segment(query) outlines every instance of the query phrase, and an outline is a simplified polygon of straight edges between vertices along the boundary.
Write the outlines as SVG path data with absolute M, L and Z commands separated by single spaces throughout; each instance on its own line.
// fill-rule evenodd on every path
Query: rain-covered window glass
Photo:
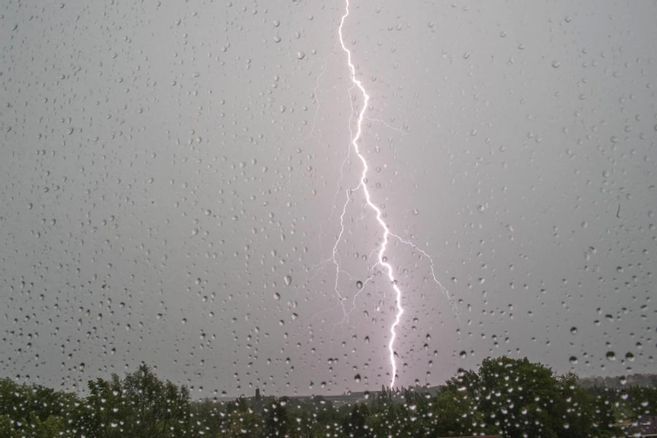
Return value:
M 478 2 L 347 0 L 30 1 L 8 0 L 0 6 L 0 437 L 449 436 L 579 437 L 648 434 L 657 430 L 656 305 L 657 229 L 657 1 L 620 1 Z

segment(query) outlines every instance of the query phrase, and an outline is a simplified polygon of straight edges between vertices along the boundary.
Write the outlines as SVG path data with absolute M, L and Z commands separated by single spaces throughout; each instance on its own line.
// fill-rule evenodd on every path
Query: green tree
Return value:
M 282 437 L 286 435 L 288 431 L 288 425 L 287 400 L 285 397 L 277 400 L 273 400 L 265 410 L 265 434 L 269 437 Z
M 579 386 L 574 375 L 558 377 L 548 368 L 540 364 L 532 363 L 526 359 L 515 359 L 502 357 L 484 359 L 478 373 L 471 371 L 461 371 L 457 377 L 449 381 L 443 391 L 438 395 L 435 406 L 435 413 L 438 418 L 436 434 L 468 434 L 497 433 L 509 437 L 537 436 L 546 437 L 575 437 L 598 436 L 604 430 L 601 426 L 596 429 L 594 422 L 596 411 L 594 398 Z
M 193 421 L 188 390 L 184 387 L 179 388 L 170 382 L 163 382 L 158 379 L 148 366 L 142 364 L 139 369 L 122 380 L 114 374 L 109 381 L 98 379 L 88 383 L 90 394 L 87 399 L 85 416 L 86 420 L 86 428 L 92 436 L 111 438 L 118 437 L 174 437 L 195 436 L 199 426 Z
M 79 398 L 72 394 L 58 391 L 38 385 L 24 385 L 18 384 L 8 379 L 0 379 L 0 437 L 48 437 L 52 436 L 71 437 L 79 433 L 79 408 L 81 404 Z
M 351 406 L 349 413 L 345 415 L 342 421 L 342 429 L 349 437 L 366 437 L 371 436 L 366 421 L 370 413 L 366 404 L 359 403 Z
M 542 365 L 529 362 L 526 358 L 519 360 L 503 357 L 485 359 L 479 372 L 481 392 L 478 407 L 484 414 L 487 422 L 506 436 L 513 437 L 530 436 L 557 437 L 559 415 L 555 411 L 555 405 L 560 397 L 559 387 L 552 371 Z
M 433 409 L 433 413 L 436 420 L 433 427 L 434 434 L 443 436 L 458 435 L 471 435 L 483 433 L 488 430 L 484 426 L 484 414 L 478 407 L 481 396 L 481 385 L 479 377 L 474 371 L 459 370 L 456 376 L 448 381 L 436 397 Z
M 3 414 L 5 415 L 0 415 L 0 436 L 10 438 L 17 437 L 18 433 L 14 427 L 14 422 L 9 415 Z
M 601 428 L 594 429 L 595 425 L 596 406 L 594 397 L 578 385 L 578 378 L 573 374 L 568 374 L 557 378 L 558 389 L 560 393 L 555 403 L 555 408 L 554 412 L 561 415 L 560 423 L 557 418 L 558 425 L 562 428 L 558 435 L 565 437 L 572 437 L 574 438 L 593 435 L 600 436 Z
M 226 420 L 221 436 L 234 437 L 258 437 L 263 436 L 263 418 L 253 410 L 246 399 L 240 398 L 229 406 Z

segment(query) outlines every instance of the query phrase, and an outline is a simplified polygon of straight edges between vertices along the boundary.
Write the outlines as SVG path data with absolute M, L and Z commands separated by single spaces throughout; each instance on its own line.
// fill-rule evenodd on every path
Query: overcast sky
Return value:
M 349 315 L 345 318 L 334 289 L 336 269 L 330 261 L 346 189 L 357 185 L 362 165 L 348 149 L 354 126 L 351 111 L 363 103 L 352 85 L 337 31 L 345 3 L 303 0 L 144 2 L 4 1 L 0 7 L 0 321 L 0 375 L 63 388 L 83 387 L 89 378 L 134 370 L 142 360 L 156 367 L 160 376 L 192 387 L 194 396 L 252 394 L 256 386 L 267 394 L 341 393 L 347 390 L 377 389 L 390 382 L 387 342 L 395 304 L 392 288 L 375 262 L 381 231 L 358 191 L 347 209 L 337 256 L 343 271 L 337 282 Z M 474 368 L 487 356 L 503 354 L 543 362 L 557 371 L 593 376 L 655 371 L 656 344 L 657 68 L 657 1 L 509 1 L 471 2 L 355 0 L 343 30 L 359 76 L 371 97 L 360 146 L 370 165 L 368 184 L 392 231 L 415 244 L 433 258 L 436 274 L 448 292 L 433 284 L 428 260 L 410 247 L 392 241 L 386 255 L 396 271 L 406 310 L 398 330 L 399 384 L 440 384 L 460 367 Z

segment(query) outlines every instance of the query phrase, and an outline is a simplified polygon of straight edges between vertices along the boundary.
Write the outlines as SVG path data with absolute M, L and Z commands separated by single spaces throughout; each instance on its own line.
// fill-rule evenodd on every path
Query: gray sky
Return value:
M 336 34 L 345 3 L 302 0 L 145 2 L 3 2 L 0 13 L 0 296 L 2 301 L 0 375 L 71 389 L 93 377 L 134 370 L 141 360 L 156 366 L 161 376 L 192 387 L 195 396 L 251 394 L 256 386 L 269 394 L 341 393 L 346 390 L 376 389 L 389 382 L 388 330 L 394 316 L 394 295 L 380 268 L 371 269 L 381 232 L 358 191 L 348 209 L 338 255 L 343 271 L 337 283 L 351 313 L 345 319 L 333 288 L 336 272 L 330 261 L 346 189 L 356 185 L 362 168 L 349 152 L 351 107 L 360 108 Z M 386 256 L 396 269 L 406 311 L 399 328 L 399 384 L 439 384 L 461 367 L 474 367 L 486 356 L 504 354 L 544 362 L 556 371 L 600 375 L 655 371 L 655 328 L 657 81 L 657 1 L 450 2 L 354 0 L 344 31 L 359 76 L 371 97 L 360 146 L 371 167 L 367 184 L 392 230 L 428 253 L 452 300 L 432 282 L 428 260 L 407 246 L 392 241 Z

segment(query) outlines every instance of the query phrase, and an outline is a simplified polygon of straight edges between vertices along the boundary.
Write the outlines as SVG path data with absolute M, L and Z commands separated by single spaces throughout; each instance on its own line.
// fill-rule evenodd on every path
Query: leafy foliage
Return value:
M 114 374 L 109 382 L 101 379 L 89 382 L 90 393 L 86 405 L 87 414 L 86 430 L 93 436 L 112 437 L 122 437 L 126 436 L 145 437 L 151 436 L 170 437 L 195 436 L 197 430 L 191 416 L 189 391 L 184 387 L 179 388 L 170 382 L 161 382 L 146 365 L 141 365 L 137 371 L 122 380 Z
M 557 376 L 547 367 L 527 360 L 502 357 L 485 359 L 478 371 L 461 370 L 440 389 L 413 388 L 400 391 L 383 390 L 357 403 L 330 401 L 321 397 L 298 399 L 266 397 L 242 398 L 229 402 L 206 400 L 193 402 L 187 389 L 159 379 L 148 366 L 143 365 L 123 378 L 113 374 L 108 380 L 99 378 L 88 383 L 89 394 L 84 397 L 35 385 L 20 385 L 8 379 L 0 379 L 0 437 L 96 437 L 103 438 L 126 437 L 373 437 L 388 436 L 425 437 L 494 434 L 511 437 L 535 436 L 548 437 L 608 437 L 621 435 L 626 428 L 636 427 L 640 418 L 655 417 L 657 409 L 657 388 L 583 388 L 574 374 Z

